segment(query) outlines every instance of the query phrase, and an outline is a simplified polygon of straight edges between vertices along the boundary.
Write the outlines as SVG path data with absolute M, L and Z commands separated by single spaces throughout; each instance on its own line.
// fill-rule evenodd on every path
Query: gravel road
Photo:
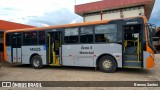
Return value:
M 1 69 L 0 70 L 0 81 L 41 81 L 160 81 L 160 55 L 157 55 L 155 56 L 156 60 L 156 66 L 153 68 L 148 70 L 144 69 L 117 69 L 115 73 L 104 73 L 99 71 L 95 71 L 95 69 L 94 68 L 76 67 L 53 67 L 47 66 L 43 69 L 34 69 L 29 65 L 16 65 L 5 63 L 3 65 Z M 112 90 L 127 90 L 131 88 L 83 88 L 84 89 L 99 90 L 111 89 Z M 81 90 L 83 89 L 82 88 L 71 88 L 67 87 L 65 88 L 46 88 L 45 89 L 49 90 L 55 90 L 53 89 L 63 90 L 67 89 L 68 90 Z M 17 90 L 22 89 L 22 88 L 5 88 L 0 88 L 0 90 Z M 142 89 L 152 90 L 156 90 L 159 88 L 144 88 Z M 45 90 L 42 88 L 29 88 L 30 89 L 33 90 L 37 89 L 41 90 Z M 132 88 L 134 90 L 141 89 L 143 88 Z M 27 88 L 23 88 L 24 89 L 25 90 L 29 90 Z

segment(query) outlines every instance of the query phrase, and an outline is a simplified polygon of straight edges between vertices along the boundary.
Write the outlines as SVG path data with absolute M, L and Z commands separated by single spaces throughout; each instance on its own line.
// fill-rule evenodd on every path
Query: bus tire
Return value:
M 37 55 L 35 55 L 35 57 L 34 55 L 32 59 L 31 57 L 31 63 L 32 67 L 36 69 L 39 69 L 43 68 L 42 60 L 41 56 Z
M 108 55 L 101 57 L 99 61 L 99 65 L 98 63 L 99 69 L 103 72 L 108 73 L 112 73 L 116 70 L 117 66 L 116 64 L 117 64 L 114 58 L 110 56 L 106 56 Z

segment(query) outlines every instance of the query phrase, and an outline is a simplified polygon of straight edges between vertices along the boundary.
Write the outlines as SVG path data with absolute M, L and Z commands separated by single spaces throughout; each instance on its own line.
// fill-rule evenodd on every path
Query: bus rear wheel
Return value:
M 114 58 L 110 56 L 102 56 L 104 57 L 100 58 L 99 63 L 99 69 L 103 72 L 109 73 L 113 73 L 116 69 L 117 67 L 116 62 Z
M 31 57 L 31 64 L 33 68 L 37 69 L 41 69 L 43 67 L 42 60 L 41 56 L 37 55 L 35 55 L 35 57 L 34 55 L 32 59 Z

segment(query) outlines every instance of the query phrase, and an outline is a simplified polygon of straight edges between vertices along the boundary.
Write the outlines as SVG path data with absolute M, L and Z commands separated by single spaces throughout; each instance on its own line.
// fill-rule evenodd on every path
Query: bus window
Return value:
M 45 31 L 39 31 L 39 44 L 45 44 Z
M 21 45 L 21 35 L 18 35 L 17 38 L 17 47 L 20 47 Z
M 11 41 L 10 34 L 6 34 L 6 46 L 11 46 Z
M 95 42 L 116 42 L 117 40 L 117 29 L 116 25 L 112 24 L 110 25 L 101 25 L 95 26 Z
M 78 28 L 67 28 L 69 29 L 65 29 L 65 38 L 64 39 L 65 43 L 78 43 L 79 40 L 78 35 L 79 35 L 78 32 Z
M 23 44 L 26 45 L 36 45 L 37 43 L 37 32 L 24 32 L 23 35 Z
M 16 37 L 17 36 L 12 36 L 12 47 L 16 47 L 17 46 Z
M 82 27 L 80 33 L 81 31 L 80 42 L 83 43 L 93 43 L 93 27 Z

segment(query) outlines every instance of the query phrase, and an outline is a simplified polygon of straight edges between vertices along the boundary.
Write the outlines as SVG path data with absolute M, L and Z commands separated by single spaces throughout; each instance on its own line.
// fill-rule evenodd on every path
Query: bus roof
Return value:
M 50 29 L 64 28 L 74 27 L 81 26 L 95 25 L 98 24 L 104 24 L 110 21 L 115 20 L 121 20 L 122 18 L 119 19 L 106 20 L 91 22 L 85 22 L 81 23 L 69 24 L 62 25 L 52 26 L 42 27 L 30 28 L 20 29 L 8 30 L 10 31 L 5 31 L 6 33 L 13 32 L 18 32 L 29 31 L 42 30 L 47 29 L 45 30 Z M 137 17 L 130 17 L 131 18 L 138 18 L 139 17 L 140 18 L 146 19 L 147 18 L 143 16 L 139 16 Z M 123 19 L 125 19 L 124 17 Z

